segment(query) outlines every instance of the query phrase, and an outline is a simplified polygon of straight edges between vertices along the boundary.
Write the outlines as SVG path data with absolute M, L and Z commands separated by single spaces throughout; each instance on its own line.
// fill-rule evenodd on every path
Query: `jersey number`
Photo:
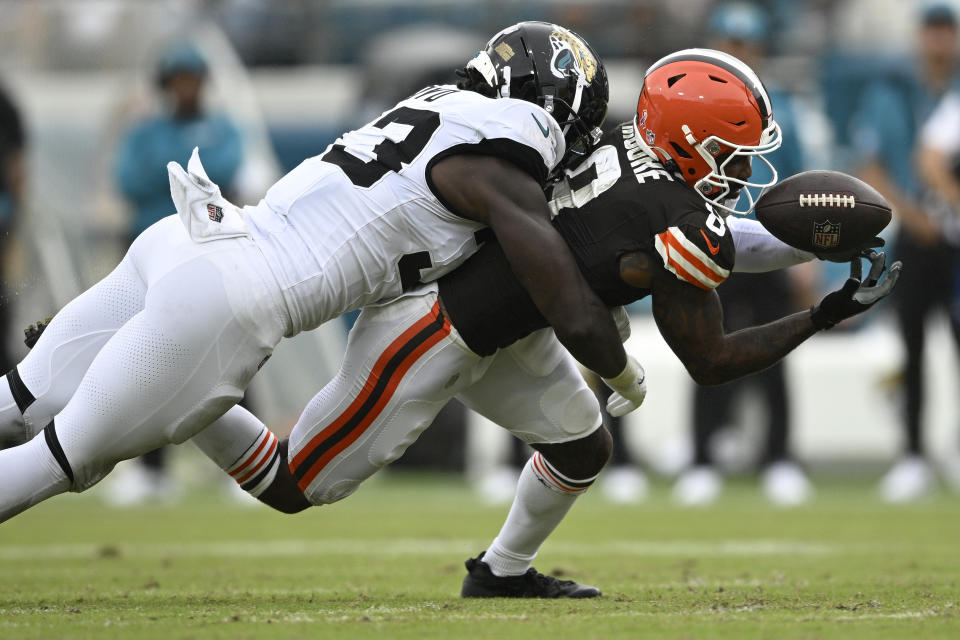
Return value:
M 421 284 L 421 269 L 431 268 L 433 264 L 429 252 L 424 251 L 404 255 L 397 261 L 397 269 L 400 276 L 402 290 L 407 291 Z M 477 247 L 495 239 L 495 235 L 488 226 L 475 232 L 474 237 Z
M 549 196 L 549 206 L 554 217 L 564 209 L 583 206 L 613 186 L 620 177 L 621 171 L 615 147 L 605 145 L 595 150 L 574 172 L 567 174 L 566 179 L 556 184 Z
M 401 290 L 407 291 L 418 285 L 421 277 L 420 270 L 424 268 L 429 268 L 433 265 L 428 251 L 422 251 L 404 255 L 398 260 L 397 267 L 401 282 Z
M 364 127 L 360 131 L 378 136 L 381 141 L 370 149 L 363 149 L 368 153 L 372 152 L 373 158 L 369 160 L 363 160 L 348 152 L 344 145 L 334 145 L 322 157 L 323 161 L 339 166 L 354 185 L 365 188 L 369 188 L 391 171 L 399 172 L 404 164 L 410 164 L 421 153 L 440 124 L 439 112 L 400 107 L 389 112 L 375 122 Z
M 706 226 L 718 236 L 723 236 L 726 230 L 726 226 L 722 216 L 718 215 L 709 207 L 712 211 L 706 219 Z

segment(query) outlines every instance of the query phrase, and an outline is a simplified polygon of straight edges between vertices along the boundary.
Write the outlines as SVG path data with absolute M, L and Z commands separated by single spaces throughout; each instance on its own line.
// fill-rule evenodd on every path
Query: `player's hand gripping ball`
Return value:
M 883 246 L 883 240 L 877 236 L 891 220 L 891 207 L 882 195 L 867 183 L 842 172 L 826 170 L 813 170 L 800 173 L 783 180 L 765 192 L 758 201 L 755 209 L 757 219 L 773 235 L 791 246 L 814 253 L 821 258 L 844 263 L 867 248 Z

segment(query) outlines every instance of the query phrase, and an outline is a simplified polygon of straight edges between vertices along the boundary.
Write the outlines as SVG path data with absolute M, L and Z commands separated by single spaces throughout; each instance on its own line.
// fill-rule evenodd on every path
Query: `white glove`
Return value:
M 194 148 L 186 172 L 176 161 L 167 164 L 172 199 L 183 224 L 194 241 L 200 242 L 247 235 L 247 226 L 239 209 L 222 196 L 220 188 L 209 179 L 200 161 L 197 148 Z
M 646 394 L 645 373 L 642 367 L 634 357 L 628 355 L 626 365 L 623 371 L 614 378 L 603 378 L 604 383 L 614 391 L 608 400 L 606 408 L 608 413 L 614 417 L 619 417 L 631 412 L 636 409 L 643 403 Z

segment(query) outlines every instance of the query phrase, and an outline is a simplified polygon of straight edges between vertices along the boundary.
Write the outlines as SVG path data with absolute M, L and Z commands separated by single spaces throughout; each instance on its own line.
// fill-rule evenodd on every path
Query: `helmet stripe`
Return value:
M 744 83 L 751 92 L 760 107 L 762 117 L 766 120 L 770 118 L 772 113 L 772 105 L 768 94 L 762 82 L 756 74 L 750 67 L 734 56 L 715 50 L 693 48 L 679 51 L 668 55 L 651 65 L 645 75 L 649 75 L 653 71 L 667 64 L 682 61 L 699 61 L 714 65 L 728 71 Z

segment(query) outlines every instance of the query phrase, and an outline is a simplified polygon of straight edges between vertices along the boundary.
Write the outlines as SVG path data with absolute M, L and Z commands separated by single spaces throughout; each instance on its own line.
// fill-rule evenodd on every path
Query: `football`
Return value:
M 842 254 L 850 250 L 852 256 L 885 228 L 891 219 L 891 207 L 882 195 L 868 184 L 848 174 L 830 170 L 813 170 L 796 174 L 776 184 L 760 197 L 755 208 L 756 218 L 771 234 L 791 246 L 818 254 Z

